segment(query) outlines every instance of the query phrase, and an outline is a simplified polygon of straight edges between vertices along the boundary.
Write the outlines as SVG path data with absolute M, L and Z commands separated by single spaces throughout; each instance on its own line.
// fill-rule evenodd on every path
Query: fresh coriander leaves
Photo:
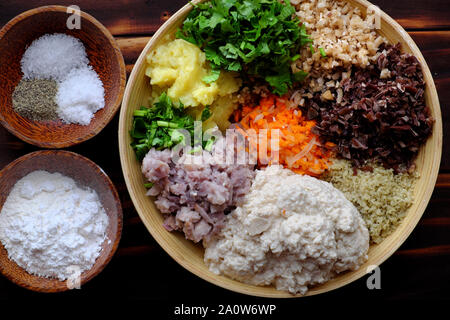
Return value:
M 212 115 L 212 114 L 210 110 L 209 106 L 206 106 L 203 110 L 201 116 L 201 121 L 203 121 L 203 122 L 209 119 Z
M 132 145 L 138 159 L 142 160 L 146 154 L 151 148 L 162 149 L 170 148 L 179 143 L 183 143 L 185 139 L 184 135 L 178 130 L 182 129 L 187 130 L 191 135 L 191 139 L 194 134 L 194 119 L 189 115 L 185 114 L 183 105 L 176 107 L 164 92 L 155 104 L 150 108 L 142 107 L 138 110 L 134 111 L 134 117 L 133 126 L 130 134 L 133 139 Z
M 246 73 L 264 78 L 277 94 L 281 95 L 287 92 L 293 81 L 298 81 L 300 76 L 291 72 L 290 65 L 302 46 L 306 45 L 312 42 L 306 31 L 305 27 L 295 15 L 295 10 L 288 0 L 282 3 L 277 0 L 212 0 L 194 6 L 192 10 L 177 33 L 177 37 L 199 46 L 205 53 L 207 60 L 212 64 L 212 73 L 203 79 L 207 84 L 218 79 L 217 71 L 221 69 Z
M 212 69 L 210 74 L 202 78 L 202 81 L 207 84 L 217 81 L 220 75 L 220 70 L 218 69 Z
M 133 140 L 131 145 L 135 152 L 138 160 L 142 160 L 150 149 L 153 148 L 160 150 L 173 147 L 178 144 L 187 145 L 186 130 L 190 135 L 190 146 L 196 144 L 194 132 L 195 127 L 193 117 L 186 113 L 182 104 L 178 107 L 174 105 L 166 93 L 162 93 L 157 102 L 150 108 L 142 107 L 138 110 L 134 110 L 134 117 L 132 129 L 130 133 Z M 212 115 L 211 109 L 207 105 L 203 110 L 201 116 L 201 121 L 203 122 L 209 119 Z M 200 148 L 210 151 L 214 140 L 213 138 L 206 141 L 201 140 Z

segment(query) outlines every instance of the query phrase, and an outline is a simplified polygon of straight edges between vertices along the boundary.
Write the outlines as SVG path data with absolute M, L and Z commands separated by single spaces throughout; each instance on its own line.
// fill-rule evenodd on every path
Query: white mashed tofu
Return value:
M 279 166 L 271 166 L 266 169 L 257 171 L 256 177 L 243 205 L 227 216 L 224 229 L 210 241 L 204 242 L 205 250 L 204 260 L 212 272 L 224 275 L 242 282 L 255 285 L 273 285 L 279 290 L 286 290 L 293 294 L 305 294 L 310 286 L 326 282 L 337 274 L 346 270 L 357 270 L 367 259 L 367 253 L 369 246 L 369 234 L 364 222 L 356 208 L 347 200 L 341 192 L 328 183 L 312 177 L 299 175 Z

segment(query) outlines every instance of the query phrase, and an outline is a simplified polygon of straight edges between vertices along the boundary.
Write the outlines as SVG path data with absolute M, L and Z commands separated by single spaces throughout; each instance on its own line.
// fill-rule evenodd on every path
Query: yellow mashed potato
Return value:
M 151 85 L 159 87 L 155 92 L 161 92 L 167 90 L 167 94 L 174 102 L 181 101 L 187 107 L 192 107 L 212 105 L 217 98 L 227 96 L 238 91 L 241 81 L 228 72 L 221 71 L 218 81 L 207 84 L 201 80 L 211 72 L 204 53 L 196 46 L 182 39 L 176 39 L 158 47 L 147 56 L 147 60 L 148 66 L 146 70 L 146 74 L 150 79 Z

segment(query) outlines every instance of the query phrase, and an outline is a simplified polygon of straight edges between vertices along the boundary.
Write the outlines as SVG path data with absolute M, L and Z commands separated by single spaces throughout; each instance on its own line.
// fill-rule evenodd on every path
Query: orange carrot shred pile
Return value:
M 245 106 L 234 114 L 235 120 L 239 122 L 240 126 L 243 130 L 243 134 L 248 137 L 247 133 L 251 128 L 259 135 L 261 129 L 267 129 L 267 143 L 260 139 L 256 139 L 258 148 L 262 147 L 267 148 L 267 154 L 272 156 L 273 152 L 278 152 L 278 163 L 284 166 L 299 174 L 306 174 L 314 176 L 320 176 L 324 171 L 328 169 L 329 163 L 328 159 L 332 156 L 332 150 L 335 145 L 329 141 L 324 145 L 320 144 L 318 136 L 310 131 L 315 125 L 315 121 L 309 121 L 305 119 L 299 109 L 289 107 L 287 99 L 271 95 L 261 99 L 259 105 L 255 107 Z M 279 129 L 279 139 L 278 150 L 272 150 L 271 139 L 275 136 L 274 129 Z M 273 164 L 272 158 L 266 159 L 261 159 L 262 155 L 258 151 L 258 163 L 260 167 L 269 164 Z

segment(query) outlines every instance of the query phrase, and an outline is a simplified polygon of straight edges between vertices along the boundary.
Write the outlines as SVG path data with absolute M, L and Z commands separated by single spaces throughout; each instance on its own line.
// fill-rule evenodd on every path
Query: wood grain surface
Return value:
M 387 301 L 394 302 L 404 299 L 450 299 L 450 144 L 449 140 L 450 116 L 450 13 L 448 0 L 372 0 L 384 11 L 399 22 L 410 34 L 421 50 L 432 72 L 439 96 L 444 124 L 444 142 L 440 173 L 433 195 L 424 215 L 411 235 L 396 253 L 381 266 L 382 290 L 367 290 L 365 277 L 334 292 L 295 301 L 271 300 L 247 297 L 216 287 L 196 277 L 177 264 L 157 245 L 140 220 L 129 197 L 122 175 L 117 145 L 118 114 L 102 132 L 92 139 L 67 150 L 80 153 L 94 161 L 105 170 L 117 187 L 122 202 L 124 217 L 123 236 L 117 253 L 106 269 L 97 277 L 80 290 L 63 293 L 62 298 L 85 300 L 101 296 L 106 299 L 145 300 L 173 315 L 173 307 L 182 303 L 191 305 L 229 303 L 275 303 L 280 310 L 291 310 L 322 302 L 375 301 Z M 172 14 L 184 4 L 185 0 L 121 0 L 71 1 L 61 0 L 58 4 L 66 5 L 77 4 L 83 10 L 91 14 L 106 26 L 116 38 L 121 49 L 129 74 L 139 54 L 157 28 Z M 19 140 L 0 126 L 0 168 L 22 155 L 39 149 Z M 0 0 L 0 26 L 27 9 L 51 3 L 43 0 L 35 1 L 22 0 L 12 1 Z M 14 285 L 4 278 L 0 278 L 0 299 L 32 299 L 48 300 L 49 296 L 32 293 Z

